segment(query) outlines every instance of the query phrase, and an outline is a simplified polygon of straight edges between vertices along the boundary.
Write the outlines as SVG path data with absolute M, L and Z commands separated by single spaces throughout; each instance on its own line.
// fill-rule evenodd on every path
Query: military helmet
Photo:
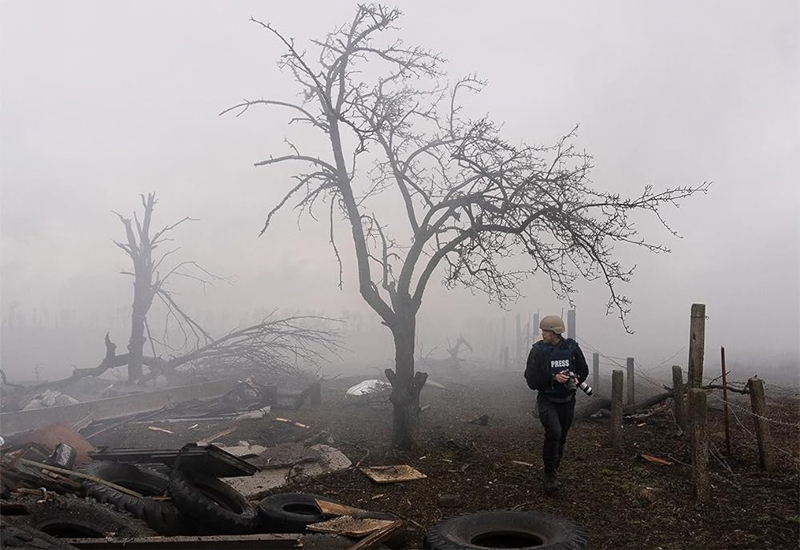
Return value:
M 549 315 L 542 318 L 538 327 L 542 330 L 548 330 L 553 332 L 559 335 L 565 332 L 565 325 L 563 320 L 559 316 L 553 315 Z

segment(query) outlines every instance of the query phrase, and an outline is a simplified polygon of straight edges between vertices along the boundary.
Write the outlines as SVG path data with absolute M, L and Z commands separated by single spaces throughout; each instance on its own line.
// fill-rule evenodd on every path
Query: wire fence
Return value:
M 800 433 L 800 423 L 787 421 L 757 414 L 748 407 L 734 401 L 730 396 L 726 399 L 721 395 L 711 393 L 709 404 L 728 405 L 728 409 L 739 428 L 749 437 L 756 441 L 757 436 L 746 424 L 743 420 L 748 418 L 764 420 L 782 430 L 788 429 Z M 687 350 L 684 346 L 662 360 L 652 365 L 634 359 L 634 374 L 636 378 L 655 388 L 666 389 L 666 385 L 656 382 L 653 377 L 663 372 L 665 378 L 671 377 L 671 369 L 674 358 Z M 787 406 L 794 407 L 794 414 L 799 413 L 800 387 L 790 387 L 765 382 L 766 401 L 771 408 L 779 408 Z M 581 344 L 600 357 L 598 364 L 604 371 L 619 369 L 627 372 L 627 358 L 611 356 L 604 353 L 585 339 L 578 338 Z M 771 448 L 788 459 L 796 468 L 800 469 L 800 457 L 773 442 Z M 712 456 L 730 470 L 722 454 L 710 440 Z M 727 387 L 747 388 L 748 382 L 727 380 Z M 703 377 L 706 383 L 712 383 L 719 378 Z M 734 481 L 726 479 L 730 483 L 737 485 Z
M 755 440 L 757 438 L 756 434 L 745 425 L 736 411 L 757 418 L 763 419 L 773 424 L 789 427 L 800 431 L 800 424 L 796 423 L 791 423 L 785 422 L 759 415 L 748 409 L 721 397 L 714 395 L 712 399 L 729 405 L 729 410 L 740 429 L 744 431 L 750 437 Z M 772 444 L 772 449 L 787 457 L 796 467 L 800 468 L 800 457 L 787 451 L 779 445 Z
M 654 364 L 649 364 L 638 359 L 634 359 L 634 372 L 637 378 L 645 382 L 650 386 L 660 389 L 667 389 L 665 385 L 656 381 L 654 377 L 663 374 L 663 379 L 671 379 L 671 368 L 674 363 L 673 360 L 682 353 L 686 352 L 687 346 L 683 346 L 664 359 Z M 618 369 L 627 372 L 627 358 L 608 355 L 602 352 L 584 338 L 576 337 L 583 346 L 593 353 L 597 353 L 600 359 L 599 365 L 603 371 Z M 776 404 L 777 400 L 771 396 L 800 400 L 800 386 L 784 386 L 774 383 L 765 382 L 768 403 Z M 729 388 L 739 386 L 746 387 L 748 381 L 733 380 L 729 379 L 727 383 Z M 703 381 L 710 384 L 718 380 L 720 376 L 713 378 L 705 376 Z

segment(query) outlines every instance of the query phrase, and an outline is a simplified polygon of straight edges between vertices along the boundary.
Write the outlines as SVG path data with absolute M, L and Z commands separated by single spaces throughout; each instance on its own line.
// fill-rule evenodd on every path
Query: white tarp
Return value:
M 349 388 L 346 392 L 347 395 L 360 396 L 380 392 L 386 389 L 390 388 L 390 383 L 375 379 L 369 379 Z
M 48 389 L 44 392 L 34 397 L 22 410 L 27 411 L 76 404 L 81 403 L 70 396 L 57 391 L 53 391 Z

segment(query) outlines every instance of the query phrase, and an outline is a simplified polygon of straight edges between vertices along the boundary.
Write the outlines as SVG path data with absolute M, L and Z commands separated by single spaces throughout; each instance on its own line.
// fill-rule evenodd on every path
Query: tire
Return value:
M 256 509 L 246 500 L 244 496 L 230 486 L 216 478 L 205 476 L 192 476 L 182 471 L 174 471 L 169 484 L 169 493 L 175 505 L 181 513 L 216 534 L 251 534 L 257 530 L 258 520 Z
M 589 532 L 571 520 L 539 512 L 511 511 L 494 511 L 461 516 L 438 523 L 428 530 L 422 548 L 429 550 L 477 550 L 485 548 L 504 548 L 522 550 L 584 550 L 590 548 Z
M 42 532 L 22 524 L 11 524 L 4 523 L 0 525 L 0 548 L 15 549 L 38 550 L 77 550 L 77 548 Z
M 258 514 L 262 529 L 267 532 L 278 533 L 306 533 L 308 525 L 324 521 L 327 519 L 320 511 L 316 503 L 316 499 L 342 504 L 337 500 L 324 496 L 305 493 L 281 493 L 265 497 L 258 504 Z M 407 536 L 407 531 L 403 530 L 384 543 L 387 548 L 400 548 L 404 546 Z M 385 512 L 374 511 L 369 516 L 378 519 L 397 519 L 395 515 Z M 307 535 L 313 537 L 317 535 Z
M 326 534 L 307 534 L 302 537 L 304 550 L 347 550 L 352 547 L 354 543 L 354 539 L 341 536 Z M 390 550 L 390 546 L 380 545 L 373 550 Z
M 149 498 L 137 498 L 99 483 L 86 480 L 83 484 L 85 494 L 100 502 L 110 504 L 119 510 L 127 512 L 143 520 L 158 534 L 167 536 L 194 533 L 175 506 L 170 502 L 157 501 Z M 92 461 L 80 470 L 94 476 L 140 493 L 145 497 L 161 496 L 167 493 L 169 482 L 169 477 L 152 469 L 142 466 L 104 461 Z
M 155 532 L 138 519 L 119 512 L 109 506 L 94 501 L 75 498 L 59 498 L 54 500 L 34 501 L 26 504 L 28 515 L 13 516 L 13 525 L 25 525 L 57 538 L 99 538 L 112 537 L 122 539 L 156 536 Z
M 323 496 L 305 493 L 281 493 L 268 496 L 260 501 L 258 507 L 258 514 L 262 527 L 268 529 L 269 532 L 288 533 L 304 533 L 309 524 L 325 521 L 326 517 L 322 514 L 315 502 L 318 499 L 338 503 L 338 501 Z

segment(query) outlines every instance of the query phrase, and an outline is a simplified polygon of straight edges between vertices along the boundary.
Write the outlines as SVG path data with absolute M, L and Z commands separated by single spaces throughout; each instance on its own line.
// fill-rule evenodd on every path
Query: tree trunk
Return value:
M 415 321 L 414 315 L 405 316 L 401 318 L 398 314 L 398 323 L 392 327 L 395 347 L 395 372 L 387 368 L 386 375 L 393 387 L 390 399 L 393 405 L 393 443 L 397 448 L 405 450 L 411 449 L 415 441 L 418 428 L 419 414 L 419 394 L 427 378 L 427 373 L 414 373 Z
M 131 335 L 128 347 L 129 352 L 128 373 L 128 382 L 135 382 L 143 378 L 143 349 L 146 339 L 144 335 L 146 315 L 152 303 L 152 288 L 149 269 L 143 274 L 136 268 L 134 288 L 134 297 L 132 309 Z

